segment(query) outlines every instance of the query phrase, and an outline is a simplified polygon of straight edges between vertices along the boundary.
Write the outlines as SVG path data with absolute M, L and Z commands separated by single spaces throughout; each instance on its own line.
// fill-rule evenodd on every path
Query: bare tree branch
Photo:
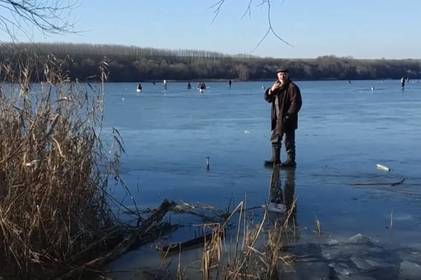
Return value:
M 76 0 L 0 0 L 0 30 L 8 34 L 13 39 L 15 36 L 15 31 L 26 33 L 28 26 L 34 26 L 43 32 L 57 34 L 62 33 L 73 32 L 73 24 L 67 20 L 68 18 L 68 14 L 76 5 Z
M 254 0 L 249 0 L 249 2 L 247 8 L 241 17 L 242 18 L 244 18 L 246 14 L 248 14 L 250 18 L 251 16 L 251 5 L 253 1 Z
M 215 20 L 218 15 L 219 15 L 221 8 L 225 2 L 225 0 L 220 0 L 214 4 L 210 7 L 210 9 L 214 9 L 214 16 L 211 22 L 211 25 Z
M 254 48 L 252 52 L 253 52 L 257 49 L 270 33 L 272 34 L 279 40 L 285 44 L 291 47 L 294 47 L 289 42 L 280 37 L 274 29 L 272 25 L 271 16 L 271 0 L 263 0 L 262 3 L 262 4 L 266 3 L 267 5 L 267 16 L 268 28 L 266 32 L 262 38 L 257 44 L 255 48 Z
M 291 47 L 293 47 L 294 46 L 284 39 L 277 33 L 273 27 L 271 19 L 271 4 L 272 0 L 262 0 L 259 4 L 255 5 L 258 6 L 266 5 L 267 9 L 267 22 L 268 26 L 267 30 L 262 38 L 261 38 L 252 52 L 254 52 L 262 43 L 267 37 L 270 33 L 274 36 L 280 41 L 285 44 Z M 225 0 L 219 0 L 209 8 L 214 8 L 214 16 L 211 23 L 213 23 L 219 14 L 223 5 L 225 2 Z M 249 14 L 250 17 L 251 15 L 251 6 L 253 2 L 253 0 L 249 0 L 248 5 L 245 11 L 241 17 L 242 19 L 245 15 Z M 284 2 L 284 0 L 280 0 L 281 6 Z

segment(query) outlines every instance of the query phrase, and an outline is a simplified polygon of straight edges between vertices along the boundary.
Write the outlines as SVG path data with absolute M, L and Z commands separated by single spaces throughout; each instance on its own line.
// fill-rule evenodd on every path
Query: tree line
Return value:
M 262 80 L 273 79 L 274 73 L 280 65 L 288 67 L 295 80 L 327 80 L 331 79 L 344 80 L 367 79 L 398 79 L 403 76 L 412 79 L 419 79 L 421 75 L 421 59 L 411 59 L 396 60 L 388 59 L 355 59 L 351 57 L 322 56 L 314 59 L 289 59 L 267 58 L 245 55 L 227 55 L 215 52 L 195 50 L 172 50 L 149 48 L 142 48 L 131 46 L 88 44 L 52 43 L 0 43 L 0 64 L 4 67 L 14 68 L 18 67 L 25 61 L 32 61 L 33 70 L 31 76 L 33 81 L 42 80 L 42 69 L 36 66 L 42 65 L 53 56 L 60 62 L 64 72 L 68 72 L 71 79 L 88 80 L 98 73 L 98 66 L 105 61 L 107 63 L 109 72 L 108 81 L 117 82 L 151 81 L 156 80 L 201 80 L 205 79 Z M 0 76 L 4 75 L 4 70 L 0 72 Z

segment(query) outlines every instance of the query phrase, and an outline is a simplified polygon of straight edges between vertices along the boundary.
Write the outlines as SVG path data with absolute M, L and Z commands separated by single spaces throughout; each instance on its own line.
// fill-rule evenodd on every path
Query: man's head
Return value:
M 281 84 L 284 84 L 287 80 L 288 82 L 288 69 L 286 68 L 279 68 L 276 72 L 278 80 Z

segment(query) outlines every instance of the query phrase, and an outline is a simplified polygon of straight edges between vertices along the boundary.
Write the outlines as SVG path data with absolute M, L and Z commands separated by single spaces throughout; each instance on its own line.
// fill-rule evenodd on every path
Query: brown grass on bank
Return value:
M 44 82 L 31 87 L 30 79 L 34 77 L 30 58 L 19 65 L 12 66 L 5 64 L 0 66 L 0 76 L 3 80 L 0 85 L 0 247 L 1 273 L 18 274 L 19 278 L 37 275 L 41 278 L 46 278 L 64 271 L 86 259 L 91 253 L 84 248 L 92 248 L 91 244 L 98 240 L 114 223 L 105 198 L 107 177 L 105 167 L 100 168 L 99 163 L 106 165 L 107 160 L 104 155 L 97 133 L 102 115 L 102 92 L 68 80 L 62 69 L 62 62 L 52 58 L 43 66 Z

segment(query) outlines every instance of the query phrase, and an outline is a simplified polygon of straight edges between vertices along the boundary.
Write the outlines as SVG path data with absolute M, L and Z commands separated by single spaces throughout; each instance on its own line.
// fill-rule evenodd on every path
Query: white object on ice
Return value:
M 206 158 L 206 169 L 209 170 L 210 168 L 210 158 L 208 155 Z
M 390 168 L 384 165 L 380 164 L 376 164 L 377 169 L 382 170 L 388 172 L 392 171 L 391 170 Z
M 262 207 L 267 209 L 267 210 L 271 212 L 282 213 L 286 212 L 286 206 L 284 204 L 280 203 L 277 203 L 271 202 L 267 205 L 262 205 Z

